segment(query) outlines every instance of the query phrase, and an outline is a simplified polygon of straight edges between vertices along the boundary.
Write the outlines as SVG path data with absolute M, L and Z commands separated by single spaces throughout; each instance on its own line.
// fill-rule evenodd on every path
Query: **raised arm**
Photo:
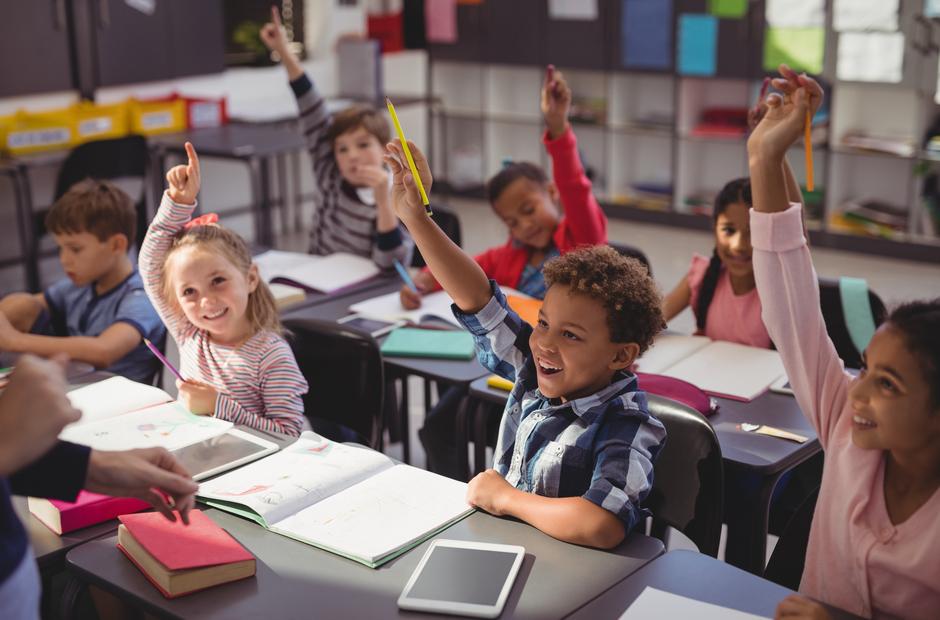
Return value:
M 463 312 L 474 313 L 483 308 L 492 297 L 492 291 L 487 277 L 479 265 L 448 237 L 427 214 L 400 143 L 393 142 L 388 145 L 385 160 L 393 171 L 392 203 L 398 216 L 406 226 L 435 278 Z M 409 141 L 409 147 L 426 192 L 430 192 L 432 181 L 429 165 L 423 153 Z
M 259 34 L 262 41 L 268 49 L 275 53 L 287 71 L 290 80 L 295 81 L 305 73 L 298 59 L 291 49 L 277 7 L 272 4 L 271 11 L 272 21 L 262 27 Z
M 175 236 L 191 218 L 200 186 L 200 173 L 198 157 L 192 144 L 187 142 L 185 146 L 188 157 L 188 164 L 176 166 L 167 173 L 168 189 L 164 195 L 157 213 L 151 223 L 141 247 L 138 261 L 140 274 L 146 291 L 155 309 L 175 340 L 179 341 L 192 333 L 196 329 L 184 316 L 179 308 L 165 299 L 161 283 L 165 260 Z
M 546 149 L 552 160 L 552 169 L 554 182 L 558 189 L 564 209 L 564 225 L 574 245 L 602 244 L 607 242 L 607 220 L 593 193 L 592 186 L 584 171 L 575 136 L 568 120 L 572 97 L 572 93 L 562 73 L 549 64 L 541 92 L 541 107 L 547 130 L 543 140 Z

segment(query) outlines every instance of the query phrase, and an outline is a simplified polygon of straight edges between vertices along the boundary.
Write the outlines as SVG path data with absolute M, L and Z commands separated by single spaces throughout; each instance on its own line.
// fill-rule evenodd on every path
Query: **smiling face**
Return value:
M 530 337 L 529 344 L 535 359 L 539 389 L 545 397 L 568 401 L 592 394 L 607 386 L 616 372 L 630 366 L 636 357 L 640 346 L 634 343 L 611 343 L 606 310 L 600 301 L 582 293 L 573 292 L 567 285 L 554 284 L 548 290 L 539 313 L 539 320 Z
M 918 359 L 908 349 L 903 333 L 890 323 L 886 323 L 877 330 L 864 354 L 865 368 L 850 388 L 849 397 L 853 415 L 852 440 L 859 448 L 885 450 L 901 454 L 935 453 L 940 447 L 940 409 L 931 402 L 930 387 L 923 373 Z
M 360 175 L 361 166 L 383 167 L 384 147 L 377 137 L 370 132 L 363 125 L 336 136 L 333 147 L 334 156 L 341 175 L 347 182 L 357 187 L 367 186 L 366 181 Z
M 553 183 L 544 186 L 526 177 L 519 177 L 510 183 L 492 202 L 493 209 L 506 225 L 514 239 L 528 247 L 540 250 L 548 247 L 559 223 L 559 214 L 555 203 L 559 196 Z
M 187 246 L 174 251 L 168 259 L 165 267 L 169 286 L 185 317 L 197 328 L 208 331 L 215 343 L 232 346 L 242 342 L 252 334 L 252 328 L 246 312 L 250 293 L 254 292 L 258 285 L 259 279 L 256 266 L 252 265 L 246 275 L 220 252 L 214 252 L 212 246 Z
M 123 235 L 113 235 L 105 241 L 101 241 L 93 234 L 86 232 L 78 233 L 60 233 L 53 236 L 59 248 L 59 256 L 60 262 L 67 276 L 76 286 L 85 286 L 100 279 L 114 269 L 115 261 L 126 255 L 127 243 Z
M 748 208 L 743 202 L 736 202 L 728 205 L 717 217 L 715 224 L 716 249 L 720 259 L 732 277 L 744 277 L 753 275 L 752 250 L 750 239 L 749 216 Z

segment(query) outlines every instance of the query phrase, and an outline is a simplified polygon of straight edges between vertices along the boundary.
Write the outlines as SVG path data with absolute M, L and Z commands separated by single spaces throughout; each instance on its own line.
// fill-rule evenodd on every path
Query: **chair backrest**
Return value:
M 820 306 L 827 329 L 828 334 L 834 345 L 839 356 L 848 368 L 861 368 L 861 353 L 854 344 L 846 324 L 840 289 L 839 279 L 819 277 L 820 295 Z M 885 305 L 879 296 L 869 289 L 868 294 L 872 317 L 876 327 L 882 324 L 886 318 L 887 312 Z
M 635 258 L 645 265 L 650 276 L 652 276 L 652 270 L 651 265 L 647 257 L 643 251 L 631 245 L 611 242 L 607 244 L 623 256 L 630 258 Z
M 131 241 L 141 243 L 148 224 L 145 195 L 148 187 L 145 181 L 147 176 L 149 157 L 147 142 L 143 136 L 132 135 L 121 138 L 94 141 L 79 145 L 70 152 L 60 168 L 56 182 L 55 199 L 59 198 L 75 184 L 89 177 L 96 179 L 114 179 L 126 177 L 140 178 L 143 182 L 141 194 L 136 203 L 138 215 L 137 238 Z M 45 232 L 44 223 L 44 213 L 37 213 L 37 238 L 42 237 Z
M 765 578 L 785 587 L 795 590 L 799 589 L 803 571 L 810 530 L 818 497 L 819 487 L 809 495 L 799 507 L 785 527 L 769 560 L 764 573 Z
M 456 214 L 445 208 L 432 204 L 432 218 L 447 236 L 458 246 L 462 246 L 462 235 L 460 221 Z M 415 248 L 413 253 L 411 265 L 417 268 L 425 267 L 426 263 L 421 255 L 419 250 Z
M 666 441 L 654 465 L 654 484 L 643 505 L 653 514 L 652 534 L 662 539 L 665 535 L 665 526 L 670 526 L 680 531 L 696 544 L 700 552 L 717 557 L 723 513 L 723 465 L 720 446 L 714 429 L 702 415 L 687 406 L 661 396 L 647 394 L 650 413 L 664 424 L 667 434 Z
M 298 318 L 284 320 L 284 326 L 289 332 L 287 336 L 301 371 L 310 386 L 304 398 L 305 413 L 315 431 L 337 441 L 357 441 L 378 450 L 382 447 L 384 379 L 382 359 L 377 342 L 370 334 L 330 321 Z

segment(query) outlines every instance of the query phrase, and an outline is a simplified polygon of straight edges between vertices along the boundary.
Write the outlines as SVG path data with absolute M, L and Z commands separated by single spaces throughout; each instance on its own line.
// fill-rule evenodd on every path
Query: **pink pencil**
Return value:
M 146 339 L 144 339 L 144 343 L 157 358 L 181 381 L 185 382 L 186 381 L 181 374 L 166 358 L 153 343 Z

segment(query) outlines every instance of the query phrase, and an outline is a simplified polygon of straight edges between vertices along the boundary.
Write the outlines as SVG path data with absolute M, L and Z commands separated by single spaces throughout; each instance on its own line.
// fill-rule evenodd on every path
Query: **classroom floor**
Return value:
M 866 278 L 871 289 L 877 292 L 889 307 L 904 300 L 940 296 L 940 264 L 930 264 L 879 257 L 816 247 L 812 252 L 818 275 L 830 277 L 848 276 Z M 665 294 L 686 274 L 693 251 L 708 256 L 713 246 L 712 233 L 613 219 L 608 224 L 608 234 L 611 241 L 633 245 L 644 251 L 650 260 L 655 279 Z M 460 217 L 464 249 L 472 255 L 506 239 L 506 228 L 484 200 L 446 199 L 440 202 L 448 205 Z M 410 420 L 412 463 L 424 467 L 425 457 L 416 433 L 423 423 L 424 413 L 423 392 L 419 379 L 414 378 L 410 386 Z M 307 236 L 304 232 L 278 238 L 277 245 L 283 249 L 302 251 L 306 249 Z M 682 332 L 693 332 L 694 323 L 691 311 L 687 309 L 670 323 L 670 328 Z M 682 534 L 674 532 L 669 545 L 669 549 L 696 549 Z M 387 446 L 386 453 L 401 458 L 401 444 Z M 768 536 L 768 558 L 777 538 Z M 724 531 L 719 556 L 723 557 Z

